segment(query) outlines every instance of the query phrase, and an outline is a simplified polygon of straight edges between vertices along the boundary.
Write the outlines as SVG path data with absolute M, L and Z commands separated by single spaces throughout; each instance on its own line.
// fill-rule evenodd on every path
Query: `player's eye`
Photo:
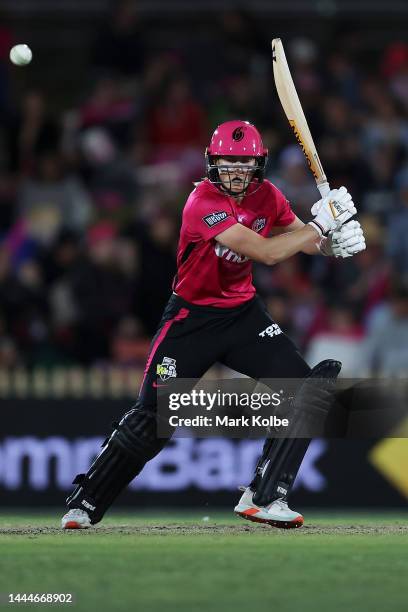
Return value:
M 245 167 L 235 166 L 220 166 L 220 171 L 224 173 L 234 174 L 235 173 L 240 172 L 246 169 Z

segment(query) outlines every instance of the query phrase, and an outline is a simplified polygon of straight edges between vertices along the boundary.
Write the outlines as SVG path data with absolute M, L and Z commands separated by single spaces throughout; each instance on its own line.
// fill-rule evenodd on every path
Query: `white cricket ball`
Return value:
M 13 46 L 10 52 L 10 59 L 12 63 L 18 66 L 23 66 L 27 65 L 31 62 L 32 58 L 32 52 L 29 46 L 25 44 L 19 44 L 14 46 Z

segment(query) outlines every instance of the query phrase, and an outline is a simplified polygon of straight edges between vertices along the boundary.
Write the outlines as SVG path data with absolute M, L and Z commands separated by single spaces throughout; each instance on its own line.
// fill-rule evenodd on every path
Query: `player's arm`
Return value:
M 316 230 L 310 225 L 306 225 L 287 233 L 281 235 L 268 238 L 261 236 L 254 231 L 238 223 L 217 235 L 216 240 L 221 244 L 234 251 L 255 261 L 269 265 L 273 265 L 280 262 L 305 249 L 312 249 L 313 245 L 321 240 L 320 236 Z
M 351 220 L 340 227 L 337 231 L 331 232 L 313 245 L 303 248 L 302 252 L 312 255 L 318 254 L 326 256 L 331 256 L 345 258 L 350 257 L 366 249 L 366 245 L 363 231 L 359 222 L 355 220 Z M 274 228 L 273 234 L 278 235 L 297 230 L 305 226 L 305 225 L 297 216 L 295 221 L 287 226 Z
M 313 243 L 302 248 L 301 251 L 306 254 L 313 255 L 322 254 L 328 256 L 333 255 L 331 247 L 331 240 L 330 235 L 329 237 L 325 237 Z M 274 236 L 280 235 L 292 232 L 298 230 L 302 228 L 306 225 L 303 221 L 296 216 L 295 221 L 286 226 L 277 227 L 273 228 L 272 232 Z
M 324 235 L 333 230 L 339 230 L 356 212 L 352 199 L 344 187 L 339 190 L 332 190 L 327 197 L 322 199 L 317 213 L 313 220 L 307 224 L 297 228 L 281 235 L 268 238 L 264 238 L 252 230 L 237 223 L 216 235 L 215 237 L 218 242 L 230 249 L 253 260 L 269 265 L 273 265 L 290 257 L 299 252 L 308 252 L 319 243 Z M 296 218 L 292 223 L 296 223 Z
M 350 195 L 345 187 L 342 187 L 338 190 L 331 190 L 326 198 L 321 199 L 313 205 L 311 212 L 315 216 L 311 224 L 319 229 L 323 229 L 322 234 L 326 233 L 326 236 L 322 235 L 322 239 L 314 244 L 306 246 L 302 251 L 308 254 L 322 254 L 326 256 L 332 256 L 344 258 L 350 257 L 364 250 L 366 245 L 363 231 L 359 222 L 355 220 L 346 220 L 331 229 L 327 232 L 327 204 L 329 204 L 330 212 L 337 209 L 341 211 L 344 207 L 354 214 L 356 211 Z M 291 232 L 304 227 L 304 224 L 297 216 L 293 222 L 285 226 L 275 228 L 275 233 L 282 233 Z M 344 213 L 340 212 L 340 216 L 344 217 Z M 319 214 L 323 211 L 323 215 Z

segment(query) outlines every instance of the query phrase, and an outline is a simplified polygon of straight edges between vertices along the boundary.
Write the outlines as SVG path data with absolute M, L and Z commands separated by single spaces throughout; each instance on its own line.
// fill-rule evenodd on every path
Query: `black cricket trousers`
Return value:
M 139 397 L 139 405 L 144 408 L 154 409 L 157 401 L 157 387 L 178 378 L 201 378 L 209 368 L 217 362 L 254 379 L 273 378 L 303 378 L 309 373 L 310 369 L 291 340 L 284 334 L 272 319 L 261 299 L 257 296 L 237 307 L 231 308 L 220 308 L 194 305 L 174 294 L 170 298 L 155 336 L 152 341 Z

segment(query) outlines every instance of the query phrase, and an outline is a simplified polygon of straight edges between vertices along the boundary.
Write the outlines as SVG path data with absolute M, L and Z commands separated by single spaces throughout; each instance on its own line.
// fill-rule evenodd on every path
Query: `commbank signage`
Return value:
M 99 449 L 112 421 L 118 418 L 129 406 L 127 402 L 116 400 L 10 400 L 3 402 L 3 434 L 0 440 L 0 501 L 3 506 L 29 506 L 62 505 L 76 474 L 86 471 Z M 145 506 L 159 504 L 168 506 L 223 505 L 233 504 L 238 494 L 237 487 L 249 482 L 262 445 L 262 440 L 245 440 L 175 438 L 143 471 L 131 484 L 118 503 L 124 505 Z M 398 506 L 406 503 L 403 490 L 381 472 L 370 459 L 379 441 L 335 440 L 318 440 L 312 441 L 296 482 L 295 502 L 315 506 Z

